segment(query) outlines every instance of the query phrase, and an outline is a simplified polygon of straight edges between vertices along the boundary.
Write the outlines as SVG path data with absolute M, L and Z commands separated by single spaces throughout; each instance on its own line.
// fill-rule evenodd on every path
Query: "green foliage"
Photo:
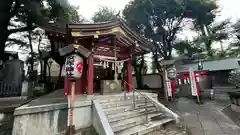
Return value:
M 238 41 L 239 43 L 240 41 L 240 20 L 238 20 L 233 26 L 234 29 L 233 32 L 235 34 Z
M 230 20 L 226 20 L 217 24 L 209 24 L 208 26 L 204 25 L 205 29 L 203 28 L 201 35 L 195 40 L 196 45 L 203 48 L 208 52 L 209 57 L 213 57 L 214 53 L 213 54 L 212 46 L 214 42 L 220 42 L 220 43 L 224 40 L 228 39 L 230 33 L 228 29 L 229 29 Z
M 194 23 L 196 29 L 201 28 L 202 25 L 210 25 L 214 20 L 215 19 L 218 8 L 218 6 L 216 2 L 216 0 L 183 0 L 188 3 L 188 8 L 186 9 L 192 9 L 187 11 L 187 16 L 190 18 L 194 18 Z
M 180 55 L 186 55 L 190 57 L 191 56 L 195 54 L 196 53 L 201 52 L 201 50 L 202 49 L 198 48 L 199 47 L 195 45 L 194 42 L 191 42 L 187 40 L 183 41 L 185 40 L 174 43 L 174 48 L 178 51 L 176 52 Z
M 232 26 L 233 28 L 233 32 L 232 32 L 235 37 L 235 39 L 230 45 L 228 49 L 228 53 L 230 56 L 239 57 L 240 55 L 239 56 L 240 52 L 240 20 L 239 20 Z
M 92 20 L 94 23 L 105 22 L 112 21 L 116 21 L 117 19 L 117 12 L 113 9 L 106 6 L 101 6 L 97 12 L 95 12 L 92 18 Z
M 131 28 L 140 33 L 147 39 L 155 44 L 156 50 L 159 52 L 153 52 L 157 54 L 166 59 L 170 59 L 172 55 L 173 44 L 176 39 L 177 34 L 182 30 L 186 21 L 192 21 L 196 24 L 208 24 L 212 22 L 215 17 L 215 15 L 213 11 L 217 9 L 216 2 L 211 0 L 134 0 L 129 3 L 126 7 L 123 12 L 124 18 L 127 22 Z
M 37 27 L 40 26 L 44 25 L 50 21 L 57 23 L 64 24 L 67 22 L 75 23 L 80 21 L 79 14 L 78 16 L 77 8 L 72 6 L 68 4 L 67 0 L 1 0 L 3 1 L 1 11 L 0 10 L 1 18 L 0 23 L 1 23 L 0 27 L 0 31 L 2 31 L 2 35 L 0 39 L 0 54 L 4 52 L 5 45 L 8 40 L 12 43 L 24 44 L 25 43 L 20 41 L 22 40 L 12 39 L 8 39 L 9 35 L 20 32 L 31 31 Z

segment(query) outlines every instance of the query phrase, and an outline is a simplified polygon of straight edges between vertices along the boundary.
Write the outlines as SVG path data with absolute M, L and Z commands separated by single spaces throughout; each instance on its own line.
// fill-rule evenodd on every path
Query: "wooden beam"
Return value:
M 114 53 L 112 52 L 104 52 L 94 51 L 94 55 L 99 55 L 111 57 L 114 57 Z M 128 54 L 121 54 L 117 52 L 117 58 L 128 58 Z

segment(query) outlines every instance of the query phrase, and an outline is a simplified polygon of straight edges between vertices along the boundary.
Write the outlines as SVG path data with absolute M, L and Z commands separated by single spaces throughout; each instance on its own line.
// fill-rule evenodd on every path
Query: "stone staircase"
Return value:
M 146 135 L 151 133 L 156 130 L 157 130 L 163 125 L 170 122 L 174 122 L 176 120 L 168 114 L 167 115 L 166 111 L 161 110 L 161 107 L 158 106 L 152 101 L 143 95 L 139 94 L 134 97 L 132 95 L 127 95 L 126 97 L 122 96 L 110 96 L 106 99 L 107 98 L 103 98 L 97 99 L 105 115 L 114 135 Z M 135 108 L 134 105 L 134 99 L 135 97 Z M 156 94 L 153 98 L 157 98 Z

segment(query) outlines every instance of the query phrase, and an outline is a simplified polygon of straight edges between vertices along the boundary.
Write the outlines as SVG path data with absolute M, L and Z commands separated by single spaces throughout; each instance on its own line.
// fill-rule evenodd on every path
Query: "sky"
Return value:
M 127 3 L 131 1 L 132 0 L 68 0 L 70 4 L 75 6 L 79 6 L 79 8 L 78 12 L 85 18 L 89 20 L 90 20 L 93 15 L 99 8 L 99 6 L 104 5 L 116 10 L 117 12 L 121 10 L 123 10 Z M 239 18 L 240 18 L 240 9 L 239 4 L 240 6 L 240 0 L 219 0 L 217 1 L 221 11 L 218 15 L 216 19 L 216 21 L 221 21 L 229 18 L 230 19 L 234 22 Z M 195 34 L 192 32 L 186 31 L 180 34 L 181 38 L 185 38 L 190 39 Z M 11 47 L 5 49 L 8 50 L 22 52 L 15 46 Z M 217 48 L 221 45 L 215 45 L 216 47 L 214 48 Z M 24 55 L 23 55 L 24 59 L 23 57 L 24 60 L 26 56 Z M 225 45 L 226 48 L 227 44 L 227 42 Z
M 70 4 L 77 6 L 79 6 L 79 14 L 83 15 L 86 19 L 90 19 L 94 12 L 98 11 L 98 9 L 100 5 L 104 5 L 112 8 L 116 10 L 116 11 L 123 10 L 126 4 L 132 0 L 68 0 Z M 219 5 L 221 10 L 222 10 L 218 17 L 215 19 L 220 21 L 229 18 L 234 22 L 239 18 L 240 18 L 240 10 L 239 6 L 240 4 L 240 0 L 217 0 L 218 4 Z
M 68 0 L 70 4 L 77 6 L 79 6 L 79 10 L 78 10 L 81 15 L 88 20 L 90 20 L 94 13 L 98 10 L 101 5 L 104 5 L 111 8 L 116 10 L 117 12 L 121 10 L 123 10 L 127 3 L 131 1 L 132 0 Z M 240 0 L 217 0 L 217 3 L 219 7 L 220 11 L 217 16 L 215 20 L 216 22 L 220 22 L 224 20 L 229 19 L 233 22 L 236 22 L 240 17 L 240 9 L 239 4 L 240 6 Z M 179 33 L 178 36 L 181 39 L 189 39 L 189 40 L 193 39 L 194 36 L 197 36 L 197 33 L 190 30 L 188 29 L 190 28 L 186 28 L 183 32 Z M 215 48 L 220 48 L 220 44 L 218 43 L 217 43 L 212 46 Z M 223 46 L 225 48 L 227 48 L 229 43 L 227 40 Z

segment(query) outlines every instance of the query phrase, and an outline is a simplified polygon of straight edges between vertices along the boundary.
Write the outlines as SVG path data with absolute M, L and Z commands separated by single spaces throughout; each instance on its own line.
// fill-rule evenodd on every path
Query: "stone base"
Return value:
M 231 109 L 236 112 L 240 113 L 240 106 L 239 106 L 232 104 L 231 105 Z
M 102 94 L 115 93 L 120 93 L 122 90 L 122 86 L 121 85 L 122 81 L 120 80 L 118 80 L 119 84 L 117 83 L 113 80 L 102 80 L 101 83 L 101 92 Z
M 76 134 L 75 126 L 74 125 L 72 126 L 68 126 L 67 130 L 66 131 L 65 135 L 71 135 Z

